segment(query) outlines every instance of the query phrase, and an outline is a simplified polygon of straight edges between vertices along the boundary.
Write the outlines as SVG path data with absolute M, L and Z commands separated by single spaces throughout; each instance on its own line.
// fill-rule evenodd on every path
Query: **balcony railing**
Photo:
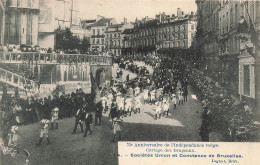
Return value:
M 75 63 L 73 64 L 82 63 L 88 63 L 91 65 L 112 65 L 112 60 L 110 56 L 97 55 L 77 54 L 63 54 L 47 53 L 27 52 L 18 53 L 8 52 L 0 52 L 0 63 L 20 63 L 41 64 L 68 64 Z

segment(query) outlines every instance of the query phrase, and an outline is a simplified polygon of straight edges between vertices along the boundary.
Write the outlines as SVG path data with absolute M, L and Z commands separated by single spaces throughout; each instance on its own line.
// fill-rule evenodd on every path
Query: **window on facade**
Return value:
M 115 39 L 117 36 L 116 32 L 114 35 Z
M 180 39 L 184 39 L 184 34 L 182 32 L 180 35 Z
M 120 40 L 118 40 L 118 46 L 120 46 Z
M 243 66 L 244 72 L 244 77 L 243 75 L 244 79 L 243 83 L 244 89 L 244 95 L 250 96 L 250 70 L 249 65 L 245 65 Z
M 102 38 L 102 44 L 104 44 L 104 38 Z
M 231 8 L 230 11 L 230 25 L 233 25 L 233 16 L 234 18 L 233 12 L 233 8 Z
M 238 20 L 238 15 L 239 17 L 238 9 L 238 5 L 236 3 L 235 8 L 235 21 L 237 24 Z
M 93 35 L 95 35 L 95 29 L 92 30 Z
M 188 37 L 188 33 L 184 33 L 184 38 L 187 39 Z M 191 38 L 193 38 L 194 34 L 193 33 Z
M 100 29 L 97 30 L 98 35 L 100 35 Z
M 95 43 L 95 39 L 93 37 L 92 42 L 94 45 Z
M 191 25 L 191 30 L 194 30 L 194 25 Z
M 100 42 L 99 38 L 97 38 L 96 44 L 99 44 Z

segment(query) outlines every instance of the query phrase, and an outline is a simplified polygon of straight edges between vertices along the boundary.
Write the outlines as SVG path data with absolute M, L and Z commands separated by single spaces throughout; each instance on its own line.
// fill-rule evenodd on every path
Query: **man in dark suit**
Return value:
M 85 115 L 85 110 L 84 112 L 83 108 L 79 108 L 77 111 L 77 112 L 75 116 L 75 126 L 73 131 L 72 134 L 75 134 L 77 129 L 78 124 L 79 124 L 81 128 L 81 132 L 83 132 L 83 123 Z
M 101 125 L 102 113 L 102 108 L 103 110 L 102 106 L 102 102 L 101 101 L 99 102 L 95 105 L 95 123 L 96 127 L 98 124 L 100 126 Z
M 92 114 L 88 111 L 86 111 L 85 119 L 85 123 L 86 127 L 85 133 L 83 137 L 86 137 L 89 130 L 90 134 L 93 132 L 92 131 L 90 127 L 92 125 L 93 119 Z

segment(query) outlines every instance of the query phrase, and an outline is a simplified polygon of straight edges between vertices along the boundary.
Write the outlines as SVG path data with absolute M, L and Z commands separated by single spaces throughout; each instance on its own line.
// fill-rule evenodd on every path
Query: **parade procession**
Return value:
M 260 47 L 259 35 L 260 1 L 242 1 L 230 0 L 225 3 L 219 0 L 188 0 L 194 8 L 189 8 L 178 1 L 165 2 L 174 14 L 165 14 L 162 2 L 153 1 L 154 9 L 145 8 L 146 16 L 131 10 L 136 7 L 129 3 L 122 4 L 115 0 L 120 7 L 114 9 L 123 13 L 114 12 L 113 16 L 100 4 L 95 4 L 93 8 L 100 7 L 100 12 L 92 9 L 90 13 L 86 14 L 93 2 L 86 0 L 23 0 L 1 0 L 0 5 L 0 141 L 0 165 L 64 165 L 81 164 L 116 165 L 120 156 L 118 146 L 119 142 L 136 141 L 238 142 L 260 142 L 260 109 L 259 81 L 260 71 L 259 67 Z M 140 0 L 140 6 L 147 1 Z

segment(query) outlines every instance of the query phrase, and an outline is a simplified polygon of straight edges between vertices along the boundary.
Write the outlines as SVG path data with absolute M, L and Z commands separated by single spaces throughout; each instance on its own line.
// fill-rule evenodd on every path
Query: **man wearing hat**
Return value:
M 77 112 L 75 116 L 75 124 L 74 129 L 72 133 L 73 134 L 75 134 L 77 129 L 78 124 L 79 124 L 81 128 L 81 132 L 83 132 L 83 122 L 85 114 L 85 112 L 83 108 L 79 108 L 77 111 Z
M 92 114 L 87 110 L 85 110 L 86 114 L 84 119 L 85 121 L 86 129 L 83 137 L 86 137 L 88 132 L 90 132 L 91 135 L 92 131 L 90 127 L 92 125 L 93 119 Z
M 97 125 L 100 126 L 102 122 L 101 120 L 102 118 L 102 102 L 101 101 L 99 102 L 95 105 L 95 123 L 96 127 Z

